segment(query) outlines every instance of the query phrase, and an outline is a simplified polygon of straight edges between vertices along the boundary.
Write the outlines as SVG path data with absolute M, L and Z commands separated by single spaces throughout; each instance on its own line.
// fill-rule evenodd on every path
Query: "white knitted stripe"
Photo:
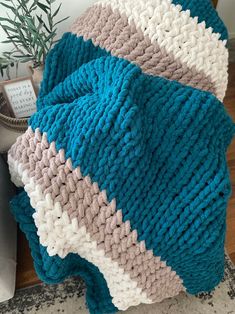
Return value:
M 197 71 L 202 71 L 205 75 L 210 77 L 216 89 L 216 93 L 221 101 L 224 97 L 227 86 L 228 76 L 227 70 L 228 64 L 228 52 L 225 46 L 226 41 L 219 40 L 220 34 L 212 32 L 212 27 L 206 28 L 205 22 L 199 23 L 197 17 L 191 18 L 189 10 L 183 11 L 181 6 L 172 4 L 170 0 L 111 0 L 101 0 L 96 3 L 103 6 L 110 5 L 114 11 L 116 8 L 121 14 L 125 14 L 128 18 L 129 22 L 134 22 L 137 28 L 141 29 L 145 35 L 148 35 L 153 43 L 157 41 L 158 45 L 163 48 L 169 53 L 171 53 L 179 60 L 190 68 L 195 67 Z
M 18 164 L 17 169 L 16 166 L 16 161 L 12 158 L 10 154 L 8 154 L 8 163 L 9 171 L 11 179 L 12 182 L 18 187 L 23 187 L 24 185 L 22 181 L 22 178 L 23 168 L 22 164 Z
M 24 188 L 30 199 L 31 205 L 35 210 L 33 216 L 41 244 L 47 248 L 47 252 L 51 256 L 58 254 L 63 259 L 67 254 L 72 253 L 78 254 L 99 268 L 105 279 L 111 295 L 113 304 L 120 310 L 125 310 L 131 306 L 137 305 L 141 303 L 153 303 L 142 290 L 137 286 L 137 282 L 133 281 L 128 273 L 125 273 L 123 269 L 119 267 L 118 263 L 114 261 L 109 257 L 105 256 L 105 252 L 101 249 L 97 249 L 97 242 L 92 240 L 89 234 L 86 230 L 85 225 L 79 228 L 77 218 L 70 220 L 67 211 L 63 212 L 59 201 L 54 204 L 50 194 L 44 195 L 39 185 L 36 185 L 33 178 L 29 178 L 27 169 L 23 170 L 22 164 L 19 163 L 9 155 L 8 160 L 13 181 L 21 176 Z

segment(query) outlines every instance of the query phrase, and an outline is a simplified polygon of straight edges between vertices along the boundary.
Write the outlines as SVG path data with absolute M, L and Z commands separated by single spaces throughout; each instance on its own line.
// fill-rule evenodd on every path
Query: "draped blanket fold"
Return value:
M 234 124 L 224 108 L 222 101 L 226 91 L 228 55 L 226 45 L 227 31 L 209 0 L 186 1 L 154 0 L 104 0 L 96 3 L 81 16 L 50 52 L 46 60 L 44 75 L 37 103 L 37 111 L 30 119 L 28 129 L 11 148 L 8 155 L 8 160 L 12 181 L 18 186 L 23 188 L 11 202 L 12 211 L 29 241 L 36 270 L 40 278 L 49 283 L 60 282 L 69 276 L 80 275 L 87 285 L 87 304 L 91 313 L 112 313 L 142 303 L 159 302 L 165 298 L 174 296 L 183 291 L 193 294 L 211 290 L 222 280 L 224 268 L 224 245 L 226 208 L 231 190 L 225 154 L 235 132 Z

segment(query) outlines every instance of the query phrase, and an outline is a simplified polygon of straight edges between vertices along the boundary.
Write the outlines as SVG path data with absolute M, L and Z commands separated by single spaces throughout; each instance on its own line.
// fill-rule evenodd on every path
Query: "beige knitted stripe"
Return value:
M 28 175 L 35 180 L 35 184 L 40 186 L 45 195 L 50 194 L 54 202 L 59 202 L 63 210 L 67 212 L 71 220 L 77 216 L 79 227 L 85 226 L 92 240 L 96 241 L 98 248 L 105 252 L 105 256 L 110 257 L 113 261 L 118 263 L 119 267 L 129 274 L 131 279 L 137 282 L 137 286 L 145 292 L 148 298 L 155 302 L 171 296 L 175 296 L 181 291 L 185 290 L 183 286 L 182 281 L 177 274 L 158 257 L 154 256 L 152 250 L 147 250 L 144 241 L 138 242 L 137 237 L 137 230 L 131 230 L 130 221 L 124 222 L 122 218 L 122 211 L 116 208 L 115 198 L 110 203 L 107 199 L 105 191 L 100 191 L 97 183 L 92 183 L 89 176 L 83 177 L 79 168 L 73 169 L 71 159 L 65 160 L 64 150 L 57 152 L 53 141 L 49 146 L 45 132 L 42 137 L 38 128 L 35 133 L 29 128 L 25 134 L 19 138 L 17 142 L 11 149 L 9 153 L 10 157 L 22 165 L 22 171 L 27 170 Z
M 209 91 L 215 94 L 215 88 L 210 78 L 203 73 L 198 71 L 194 68 L 190 68 L 185 64 L 183 64 L 171 54 L 167 53 L 164 49 L 159 47 L 158 43 L 153 44 L 148 36 L 143 34 L 143 33 L 140 29 L 136 29 L 134 22 L 128 23 L 128 20 L 125 14 L 120 14 L 118 10 L 112 11 L 112 8 L 108 5 L 104 7 L 100 5 L 94 5 L 87 10 L 74 24 L 71 29 L 72 32 L 78 36 L 82 36 L 86 40 L 91 39 L 94 45 L 98 45 L 110 52 L 114 56 L 127 59 L 127 60 L 136 64 L 146 73 L 153 75 L 159 75 L 171 80 L 175 80 L 183 84 L 188 85 L 203 90 Z

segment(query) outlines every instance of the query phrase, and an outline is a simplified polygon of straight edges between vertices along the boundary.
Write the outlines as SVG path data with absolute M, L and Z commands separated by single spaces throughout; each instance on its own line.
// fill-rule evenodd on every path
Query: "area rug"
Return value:
M 71 278 L 63 283 L 55 285 L 49 285 L 43 284 L 28 288 L 16 291 L 15 297 L 7 302 L 0 303 L 0 313 L 9 314 L 52 314 L 56 313 L 71 314 L 89 314 L 85 302 L 85 286 L 80 278 Z M 201 294 L 196 297 L 183 293 L 173 298 L 165 300 L 163 302 L 150 305 L 141 305 L 137 307 L 133 307 L 122 313 L 129 314 L 235 314 L 235 267 L 227 256 L 226 258 L 225 275 L 223 280 L 219 286 L 214 291 L 210 293 Z

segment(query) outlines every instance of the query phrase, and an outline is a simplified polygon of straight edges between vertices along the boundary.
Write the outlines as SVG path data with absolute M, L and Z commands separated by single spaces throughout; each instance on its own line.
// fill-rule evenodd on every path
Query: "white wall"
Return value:
M 217 8 L 217 10 L 220 16 L 223 20 L 228 29 L 230 39 L 231 38 L 235 38 L 235 0 L 219 0 Z

